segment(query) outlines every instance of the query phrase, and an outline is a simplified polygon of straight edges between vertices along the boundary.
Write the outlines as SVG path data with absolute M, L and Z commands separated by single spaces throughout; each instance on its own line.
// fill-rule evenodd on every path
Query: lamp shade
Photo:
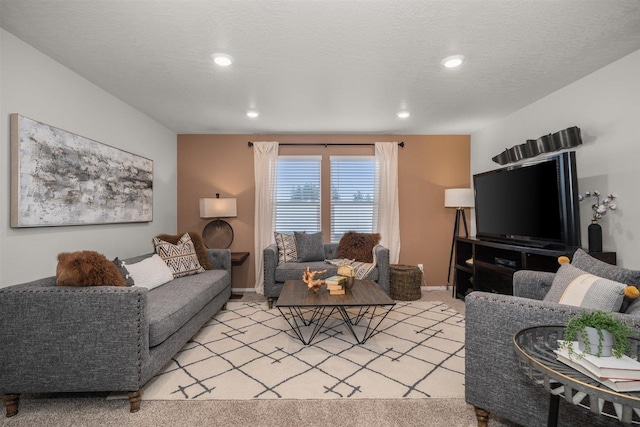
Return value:
M 204 198 L 200 200 L 200 217 L 204 218 L 236 217 L 237 213 L 236 198 Z
M 474 207 L 474 193 L 472 189 L 468 188 L 459 188 L 457 189 L 445 189 L 445 207 L 452 208 L 457 208 Z

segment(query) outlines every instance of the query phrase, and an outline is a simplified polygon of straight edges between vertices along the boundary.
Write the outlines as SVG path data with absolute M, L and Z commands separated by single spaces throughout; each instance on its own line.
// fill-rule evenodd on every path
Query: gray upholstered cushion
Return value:
M 569 264 L 563 264 L 556 273 L 552 286 L 547 295 L 545 296 L 544 301 L 549 302 L 556 302 L 564 304 L 607 311 L 619 311 L 624 297 L 624 289 L 627 285 L 587 273 Z
M 228 280 L 220 280 L 227 272 L 223 270 L 207 270 L 200 274 L 177 278 L 172 281 L 149 292 L 147 312 L 149 319 L 149 346 L 153 347 L 161 343 L 170 336 L 196 314 L 217 295 L 225 289 L 228 284 Z
M 595 275 L 629 285 L 640 287 L 640 271 L 632 270 L 609 264 L 592 257 L 582 249 L 577 249 L 570 264 L 582 270 Z
M 325 257 L 324 247 L 322 239 L 322 232 L 312 233 L 294 232 L 298 258 L 298 262 L 320 261 L 324 261 Z

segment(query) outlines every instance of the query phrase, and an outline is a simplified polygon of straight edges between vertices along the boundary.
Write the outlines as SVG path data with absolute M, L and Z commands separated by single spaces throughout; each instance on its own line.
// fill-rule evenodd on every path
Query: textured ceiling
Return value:
M 276 1 L 272 0 L 81 0 L 0 0 L 0 26 L 29 44 L 178 133 L 346 133 L 469 134 L 640 48 L 640 0 L 383 0 Z M 213 65 L 210 54 L 223 51 L 235 57 L 235 63 L 226 69 Z M 446 69 L 439 64 L 444 57 L 458 53 L 467 57 L 458 69 Z M 404 107 L 412 113 L 408 119 L 399 119 L 395 114 Z M 248 108 L 260 111 L 258 119 L 246 118 Z

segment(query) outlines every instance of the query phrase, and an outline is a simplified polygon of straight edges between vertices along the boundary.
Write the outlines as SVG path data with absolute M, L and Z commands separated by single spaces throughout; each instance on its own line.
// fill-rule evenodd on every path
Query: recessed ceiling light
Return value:
M 234 60 L 233 57 L 227 54 L 221 53 L 216 53 L 212 55 L 213 62 L 214 61 L 217 65 L 226 67 L 232 64 Z
M 397 116 L 402 119 L 408 118 L 410 115 L 411 114 L 407 111 L 401 111 L 397 113 Z
M 446 58 L 441 62 L 443 66 L 444 66 L 448 68 L 453 68 L 457 67 L 462 64 L 464 60 L 464 56 L 460 55 L 455 55 Z
M 259 116 L 259 112 L 254 110 L 253 110 L 246 112 L 247 117 L 252 118 L 257 118 Z

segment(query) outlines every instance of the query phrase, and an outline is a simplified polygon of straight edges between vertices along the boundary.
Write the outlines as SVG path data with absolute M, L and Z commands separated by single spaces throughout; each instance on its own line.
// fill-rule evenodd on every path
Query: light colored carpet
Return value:
M 304 345 L 293 333 L 290 326 L 277 309 L 268 310 L 265 302 L 229 302 L 226 310 L 218 313 L 174 358 L 168 366 L 145 386 L 143 400 L 275 399 L 406 398 L 451 397 L 461 399 L 464 395 L 464 317 L 441 302 L 399 302 L 385 318 L 386 310 L 374 317 L 374 322 L 380 322 L 377 333 L 360 346 L 356 341 L 337 312 L 328 319 L 310 345 Z M 305 325 L 306 333 L 314 327 Z M 359 322 L 367 325 L 366 317 Z

